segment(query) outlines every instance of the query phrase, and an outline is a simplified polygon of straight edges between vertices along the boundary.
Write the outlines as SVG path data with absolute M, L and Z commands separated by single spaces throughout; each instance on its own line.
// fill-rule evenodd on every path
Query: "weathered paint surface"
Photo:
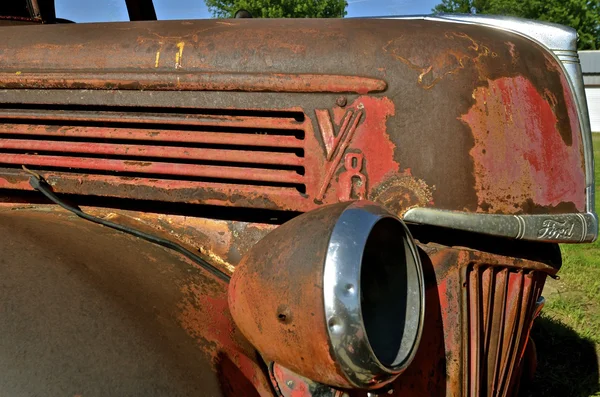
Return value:
M 345 201 L 353 199 L 366 199 L 372 185 L 376 186 L 384 180 L 386 176 L 392 175 L 399 171 L 399 165 L 393 158 L 395 146 L 391 140 L 386 127 L 387 119 L 394 115 L 394 104 L 387 98 L 377 98 L 362 96 L 357 98 L 354 102 L 346 107 L 333 107 L 333 118 L 328 112 L 323 116 L 318 118 L 319 129 L 322 141 L 325 142 L 325 159 L 323 163 L 319 190 L 316 198 L 317 202 L 328 202 Z
M 80 89 L 171 90 L 243 91 L 258 92 L 270 91 L 296 93 L 314 93 L 325 92 L 366 94 L 370 92 L 378 92 L 386 90 L 386 82 L 381 80 L 356 76 L 352 76 L 317 74 L 279 74 L 267 73 L 263 74 L 225 73 L 184 74 L 168 73 L 149 74 L 137 73 L 105 73 L 101 75 L 94 73 L 37 73 L 33 72 L 5 73 L 0 73 L 0 88 L 67 89 L 71 88 Z M 158 56 L 155 66 L 160 58 Z
M 185 333 L 179 335 L 199 355 L 206 358 L 209 370 L 217 376 L 220 392 L 227 396 L 271 395 L 267 371 L 257 354 L 234 324 L 230 310 L 236 311 L 235 317 L 262 329 L 263 339 L 250 341 L 264 354 L 264 359 L 295 364 L 293 370 L 297 373 L 334 384 L 343 382 L 330 355 L 322 309 L 321 278 L 306 261 L 318 256 L 328 241 L 317 233 L 304 233 L 305 239 L 298 238 L 297 227 L 292 221 L 261 240 L 263 258 L 244 258 L 260 264 L 263 259 L 279 264 L 266 273 L 235 274 L 227 299 L 227 285 L 203 273 L 202 269 L 169 251 L 84 221 L 48 206 L 17 205 L 3 204 L 0 215 L 14 237 L 24 228 L 30 245 L 52 247 L 54 255 L 77 272 L 90 272 L 104 286 L 106 294 L 124 297 L 152 319 L 144 328 L 167 326 Z M 460 395 L 477 386 L 487 387 L 487 377 L 492 374 L 503 388 L 511 387 L 518 377 L 518 364 L 525 348 L 532 320 L 538 310 L 534 304 L 539 296 L 546 274 L 555 274 L 558 269 L 545 263 L 549 260 L 535 261 L 463 248 L 451 248 L 440 243 L 419 244 L 426 283 L 426 321 L 423 337 L 414 362 L 393 384 L 394 396 Z M 237 265 L 231 250 L 244 255 L 244 237 L 258 232 L 257 240 L 275 227 L 269 225 L 236 223 L 204 219 L 85 208 L 91 213 L 153 233 L 163 233 L 185 245 L 212 252 L 205 257 L 217 266 L 228 261 Z M 496 342 L 501 356 L 492 356 L 479 344 L 501 330 L 503 337 Z M 258 318 L 255 313 L 256 302 L 272 307 L 271 316 Z M 490 274 L 510 274 L 510 281 L 503 288 L 499 277 L 489 278 Z M 86 253 L 83 265 L 74 259 L 79 251 Z M 492 317 L 496 319 L 491 330 L 484 325 Z M 306 255 L 289 255 L 304 248 Z M 505 289 L 505 295 L 491 294 Z M 328 222 L 316 216 L 315 222 Z M 284 240 L 293 245 L 280 245 Z M 284 297 L 280 301 L 268 297 Z M 282 240 L 282 233 L 290 235 Z M 497 363 L 494 357 L 503 357 Z
M 325 315 L 323 292 L 323 267 L 319 265 L 326 253 L 330 234 L 327 225 L 333 225 L 343 208 L 338 208 L 337 212 L 319 210 L 305 215 L 304 221 L 294 218 L 263 238 L 243 260 L 242 265 L 234 272 L 229 288 L 229 305 L 236 323 L 266 360 L 277 362 L 298 374 L 322 383 L 342 387 L 352 387 L 335 361 L 330 347 Z M 298 234 L 299 228 L 311 232 Z
M 229 366 L 236 371 L 226 374 L 232 377 L 221 382 L 221 387 L 232 396 L 249 396 L 270 395 L 270 386 L 265 380 L 265 375 L 260 366 L 255 360 L 251 351 L 240 348 L 240 340 L 245 340 L 232 320 L 227 301 L 227 288 L 213 283 L 207 283 L 203 280 L 195 280 L 182 287 L 180 292 L 184 298 L 178 305 L 179 312 L 178 319 L 181 326 L 214 361 L 216 370 Z
M 369 184 L 376 186 L 383 182 L 389 175 L 393 175 L 400 171 L 400 166 L 394 159 L 395 144 L 391 139 L 386 127 L 388 119 L 395 115 L 395 108 L 393 102 L 388 98 L 359 97 L 357 101 L 359 105 L 367 109 L 364 116 L 364 120 L 359 131 L 349 147 L 349 152 L 356 151 L 362 153 L 364 164 L 364 172 L 368 179 Z M 347 164 L 344 164 L 345 172 L 349 171 Z M 336 108 L 337 113 L 342 112 Z M 372 187 L 367 190 L 372 192 Z
M 33 26 L 17 36 L 7 27 L 0 27 L 4 45 L 0 75 L 4 90 L 0 100 L 0 189 L 27 189 L 26 175 L 16 171 L 22 163 L 49 174 L 56 192 L 109 197 L 305 212 L 338 201 L 364 198 L 383 202 L 398 215 L 417 205 L 472 212 L 531 213 L 581 212 L 583 196 L 579 174 L 582 160 L 578 126 L 568 86 L 559 66 L 536 44 L 509 33 L 477 26 L 414 20 L 351 20 L 299 21 L 237 20 L 233 21 L 165 21 L 117 26 Z M 515 158 L 510 170 L 498 169 L 504 149 Z
M 463 32 L 453 32 L 447 31 L 439 39 L 445 42 L 445 51 L 437 53 L 432 56 L 424 56 L 422 48 L 410 45 L 411 38 L 407 36 L 401 36 L 389 41 L 382 49 L 417 73 L 416 84 L 426 90 L 432 89 L 441 81 L 451 75 L 460 73 L 471 63 L 480 68 L 479 62 L 481 57 L 490 57 L 495 58 L 499 55 L 492 51 L 485 45 Z
M 277 226 L 238 221 L 235 208 L 308 212 L 326 204 L 361 198 L 376 200 L 399 215 L 414 205 L 472 212 L 551 213 L 583 211 L 584 191 L 580 133 L 568 85 L 556 62 L 530 41 L 506 32 L 476 26 L 418 21 L 366 20 L 296 21 L 238 20 L 34 27 L 17 35 L 7 27 L 0 27 L 3 44 L 0 105 L 0 188 L 13 192 L 31 190 L 21 164 L 41 172 L 58 193 L 126 199 L 134 209 L 138 201 L 202 204 L 174 215 L 131 211 L 91 209 L 94 214 L 110 217 L 166 236 L 198 251 L 222 270 L 231 272 L 257 241 L 282 265 L 274 270 L 244 276 L 255 283 L 232 283 L 232 305 L 245 323 L 261 328 L 264 336 L 250 342 L 269 358 L 293 363 L 292 370 L 334 384 L 344 384 L 327 345 L 319 292 L 322 277 L 305 269 L 307 261 L 288 255 L 295 250 L 266 235 Z M 148 317 L 147 331 L 167 327 L 186 348 L 175 349 L 179 364 L 199 369 L 192 381 L 204 380 L 203 392 L 236 396 L 271 395 L 267 371 L 257 352 L 233 324 L 224 286 L 179 257 L 61 214 L 56 228 L 53 210 L 5 205 L 23 218 L 14 225 L 30 225 L 19 242 L 35 249 L 37 263 L 45 264 L 47 251 L 59 247 L 69 254 L 58 263 L 86 273 L 91 268 L 109 295 L 123 296 Z M 473 238 L 448 244 L 433 242 L 420 245 L 427 281 L 427 309 L 425 333 L 414 363 L 394 384 L 394 396 L 489 394 L 489 389 L 511 391 L 533 316 L 531 312 L 545 275 L 557 271 L 548 265 L 491 249 L 448 248 L 473 243 Z M 326 241 L 316 233 L 305 247 L 306 257 L 315 257 Z M 256 301 L 271 305 L 272 316 L 257 319 L 253 314 Z M 288 230 L 290 244 L 302 244 L 292 223 Z M 27 203 L 30 196 L 12 195 L 0 201 Z M 204 206 L 218 206 L 221 221 L 207 211 Z M 481 348 L 483 342 L 496 345 L 498 354 Z M 14 231 L 6 229 L 7 243 L 12 244 Z M 498 338 L 501 328 L 518 330 Z M 10 259 L 20 261 L 20 245 Z M 284 295 L 286 303 L 268 298 Z
M 512 395 L 516 393 L 520 375 L 519 370 L 524 350 L 528 341 L 529 331 L 535 315 L 537 300 L 541 294 L 545 278 L 545 274 L 519 269 L 496 268 L 476 265 L 467 271 L 467 314 L 469 318 L 469 366 L 468 375 L 469 395 L 473 396 L 505 394 Z
M 0 265 L 3 283 L 9 283 L 2 298 L 3 359 L 13 362 L 11 384 L 2 387 L 13 395 L 23 394 L 18 390 L 39 390 L 39 394 L 69 394 L 92 389 L 104 394 L 135 394 L 141 392 L 145 395 L 268 396 L 272 394 L 268 374 L 256 360 L 254 350 L 233 324 L 227 305 L 227 285 L 203 271 L 194 264 L 166 249 L 80 219 L 63 211 L 48 207 L 0 208 L 0 231 L 3 256 Z M 20 348 L 7 349 L 7 342 Z
M 547 275 L 556 273 L 557 269 L 543 263 L 466 249 L 449 248 L 433 244 L 422 245 L 422 260 L 425 272 L 427 293 L 427 316 L 421 343 L 414 362 L 394 383 L 394 396 L 422 396 L 426 395 L 473 396 L 515 395 L 520 375 L 520 362 L 529 337 L 529 330 L 538 310 L 536 303 Z
M 585 181 L 581 161 L 582 156 L 581 141 L 577 136 L 571 137 L 569 145 L 561 135 L 553 108 L 557 99 L 553 93 L 546 91 L 544 96 L 524 77 L 490 80 L 487 87 L 479 87 L 473 94 L 476 103 L 461 119 L 470 126 L 476 142 L 470 153 L 474 159 L 476 187 L 478 199 L 478 212 L 518 213 L 523 211 L 521 206 L 512 203 L 527 205 L 531 203 L 541 206 L 557 207 L 563 203 L 568 211 L 585 211 Z M 500 196 L 507 200 L 497 200 Z

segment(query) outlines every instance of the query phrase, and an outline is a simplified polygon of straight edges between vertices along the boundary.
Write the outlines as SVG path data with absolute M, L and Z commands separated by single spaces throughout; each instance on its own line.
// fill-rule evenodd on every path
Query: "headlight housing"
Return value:
M 396 378 L 412 361 L 419 343 L 424 317 L 424 285 L 421 264 L 416 245 L 405 223 L 379 206 L 365 201 L 331 205 L 299 216 L 274 230 L 250 250 L 236 269 L 230 284 L 229 305 L 236 324 L 267 361 L 272 361 L 314 381 L 336 387 L 371 389 L 380 387 Z

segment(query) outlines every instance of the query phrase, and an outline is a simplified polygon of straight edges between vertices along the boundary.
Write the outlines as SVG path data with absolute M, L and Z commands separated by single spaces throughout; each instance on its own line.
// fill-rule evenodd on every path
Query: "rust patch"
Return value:
M 188 334 L 200 342 L 199 345 L 209 354 L 214 356 L 223 346 L 231 345 L 233 341 L 233 335 L 235 329 L 230 319 L 226 296 L 219 299 L 218 295 L 223 295 L 221 287 L 214 284 L 204 283 L 201 285 L 191 283 L 182 287 L 181 294 L 185 297 L 179 305 L 181 312 L 179 316 L 179 321 Z
M 73 72 L 68 73 L 54 72 L 37 73 L 32 71 L 0 72 L 0 88 L 71 89 L 99 89 L 144 90 L 235 91 L 262 92 L 292 92 L 315 93 L 325 92 L 366 94 L 370 92 L 383 92 L 387 87 L 387 83 L 379 79 L 354 76 L 310 74 L 273 74 L 267 73 L 255 74 L 209 72 L 198 74 L 187 74 L 168 72 L 160 72 L 150 75 L 142 73 L 118 72 L 105 72 L 99 73 Z M 175 69 L 181 68 L 183 46 L 178 45 L 179 50 L 176 54 Z M 154 68 L 159 68 L 160 50 L 153 59 Z
M 505 43 L 509 50 L 509 53 L 511 58 L 511 62 L 514 64 L 516 64 L 518 62 L 519 58 L 519 54 L 514 43 L 506 41 Z
M 212 358 L 212 364 L 219 373 L 224 391 L 227 396 L 250 395 L 255 396 L 257 390 L 259 395 L 267 395 L 269 389 L 268 382 L 259 365 L 251 358 L 255 356 L 255 352 L 235 326 L 229 311 L 226 292 L 226 286 L 198 278 L 192 277 L 187 284 L 182 286 L 181 293 L 183 298 L 178 305 L 179 310 L 178 321 L 187 334 L 196 340 L 198 346 Z M 239 387 L 240 381 L 248 387 L 243 394 L 231 394 L 227 392 L 233 377 Z
M 147 167 L 152 165 L 152 163 L 150 162 L 132 161 L 124 161 L 124 164 L 128 165 L 133 166 Z
M 529 80 L 521 76 L 513 78 L 503 78 L 488 81 L 488 87 L 477 88 L 472 95 L 476 102 L 461 120 L 470 126 L 476 143 L 469 153 L 473 156 L 479 212 L 519 213 L 529 200 L 540 206 L 555 207 L 564 202 L 572 202 L 579 211 L 584 211 L 585 184 L 580 141 L 575 139 L 570 147 L 565 143 L 558 129 L 557 117 L 553 111 L 554 102 L 551 97 L 541 95 Z
M 398 60 L 419 73 L 417 80 L 418 85 L 427 90 L 433 88 L 436 84 L 449 75 L 457 73 L 464 68 L 470 62 L 477 64 L 480 58 L 490 56 L 496 57 L 498 55 L 490 51 L 488 47 L 478 42 L 465 33 L 461 32 L 447 32 L 443 35 L 449 45 L 445 52 L 436 53 L 434 57 L 423 59 L 423 56 L 419 48 L 412 46 L 406 44 L 407 37 L 400 37 L 390 41 L 383 47 L 383 51 L 390 54 Z M 413 52 L 405 55 L 407 49 L 411 49 Z
M 343 207 L 339 206 L 334 210 L 318 209 L 293 219 L 266 236 L 249 251 L 234 273 L 229 286 L 229 307 L 237 325 L 266 360 L 274 361 L 299 374 L 326 384 L 350 387 L 337 365 L 332 355 L 324 312 L 322 261 L 327 251 L 329 234 L 327 225 L 333 224 Z M 310 230 L 310 233 L 298 233 L 298 230 Z
M 409 175 L 395 175 L 374 188 L 371 197 L 372 200 L 381 204 L 401 218 L 405 212 L 414 207 L 422 207 L 433 204 L 433 192 L 434 188 L 427 185 L 425 181 L 413 177 Z

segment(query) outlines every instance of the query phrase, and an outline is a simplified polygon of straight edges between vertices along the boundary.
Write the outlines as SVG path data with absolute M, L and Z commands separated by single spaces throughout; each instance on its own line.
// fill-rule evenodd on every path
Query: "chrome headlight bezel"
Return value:
M 382 374 L 397 375 L 404 371 L 414 358 L 421 338 L 425 312 L 424 289 L 422 266 L 416 244 L 407 226 L 399 219 L 381 207 L 372 204 L 354 203 L 344 211 L 333 229 L 325 261 L 324 274 L 324 299 L 326 320 L 334 354 L 346 375 L 358 386 L 363 387 Z M 406 297 L 398 296 L 396 302 L 399 306 L 403 301 L 406 311 L 402 334 L 402 341 L 398 341 L 399 347 L 392 362 L 387 364 L 382 360 L 372 337 L 370 327 L 365 321 L 366 310 L 373 310 L 365 306 L 365 288 L 371 288 L 365 284 L 365 270 L 369 270 L 380 276 L 385 276 L 382 268 L 364 269 L 369 262 L 371 266 L 380 267 L 382 263 L 372 264 L 371 259 L 364 256 L 369 255 L 371 240 L 376 233 L 391 233 L 401 241 L 401 246 L 383 246 L 378 248 L 383 251 L 394 251 L 398 254 L 398 270 L 406 270 Z M 369 316 L 386 315 L 388 313 L 376 313 Z M 387 274 L 391 279 L 395 275 Z M 394 338 L 392 334 L 386 338 Z M 396 293 L 401 293 L 402 287 Z

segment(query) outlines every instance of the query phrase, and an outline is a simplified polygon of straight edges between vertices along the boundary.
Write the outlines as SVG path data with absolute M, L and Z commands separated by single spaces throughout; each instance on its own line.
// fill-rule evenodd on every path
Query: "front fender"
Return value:
M 234 327 L 227 304 L 227 285 L 196 267 L 185 259 L 163 248 L 58 211 L 0 210 L 0 334 L 0 394 L 14 396 L 46 395 L 243 396 L 271 395 L 268 380 L 251 347 Z

